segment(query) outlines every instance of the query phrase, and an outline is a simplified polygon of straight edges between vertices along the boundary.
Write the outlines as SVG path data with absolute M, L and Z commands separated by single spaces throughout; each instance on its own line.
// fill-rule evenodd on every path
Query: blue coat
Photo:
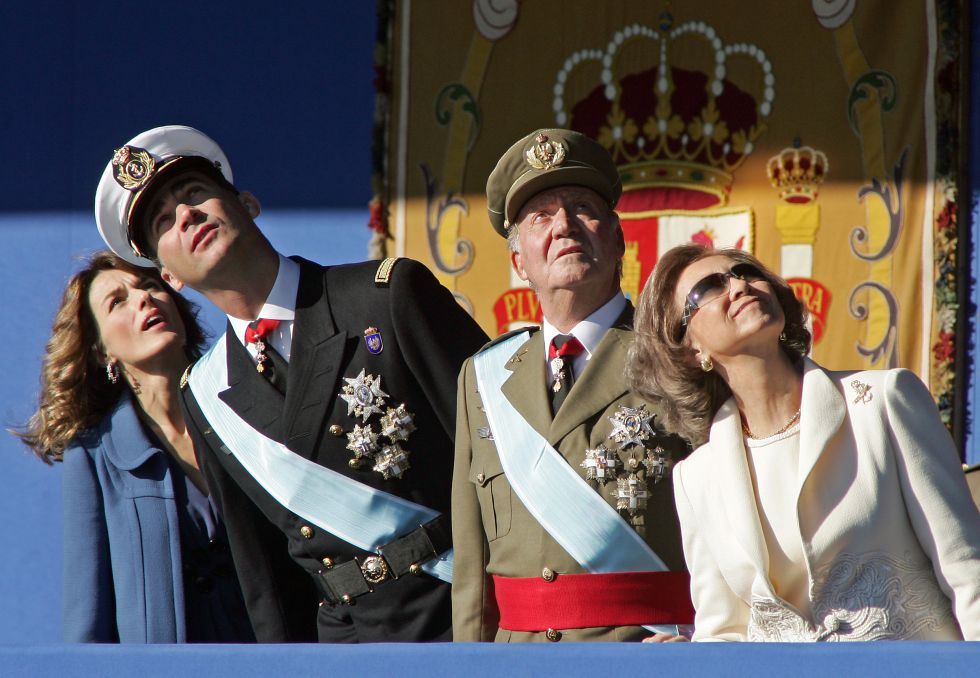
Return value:
M 64 455 L 63 497 L 64 501 L 64 558 L 63 633 L 67 642 L 173 643 L 186 641 L 180 535 L 172 477 L 167 452 L 152 445 L 144 433 L 130 397 L 126 396 L 99 425 L 80 434 Z

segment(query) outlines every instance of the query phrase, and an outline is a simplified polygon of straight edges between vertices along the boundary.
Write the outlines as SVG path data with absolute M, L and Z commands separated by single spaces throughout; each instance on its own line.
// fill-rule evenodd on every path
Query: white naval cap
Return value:
M 141 133 L 115 151 L 100 180 L 95 197 L 95 214 L 99 232 L 109 248 L 120 257 L 136 266 L 151 267 L 156 266 L 138 246 L 139 234 L 133 231 L 138 218 L 137 210 L 145 204 L 144 198 L 152 185 L 159 185 L 158 178 L 174 176 L 176 172 L 195 168 L 233 185 L 233 175 L 226 156 L 219 146 L 208 136 L 193 128 L 180 125 L 170 125 L 155 128 Z

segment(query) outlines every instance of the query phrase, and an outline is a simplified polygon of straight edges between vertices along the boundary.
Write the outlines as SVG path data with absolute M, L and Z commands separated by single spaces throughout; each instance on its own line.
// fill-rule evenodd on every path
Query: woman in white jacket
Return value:
M 674 488 L 696 611 L 694 640 L 747 640 L 780 641 L 904 639 L 980 639 L 980 516 L 970 497 L 954 445 L 925 386 L 907 369 L 830 372 L 805 357 L 811 343 L 804 309 L 785 282 L 748 253 L 689 245 L 672 249 L 661 258 L 639 301 L 630 367 L 632 385 L 645 396 L 663 400 L 667 427 L 700 446 L 674 469 Z

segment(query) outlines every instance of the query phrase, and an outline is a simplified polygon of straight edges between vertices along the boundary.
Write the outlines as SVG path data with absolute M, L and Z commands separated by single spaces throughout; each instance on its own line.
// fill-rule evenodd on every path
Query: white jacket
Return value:
M 940 420 L 932 397 L 918 378 L 906 369 L 832 373 L 807 360 L 804 368 L 798 481 L 786 491 L 794 493 L 799 530 L 808 571 L 812 618 L 806 618 L 775 594 L 768 578 L 768 556 L 743 443 L 739 413 L 732 398 L 724 404 L 714 418 L 708 442 L 674 467 L 674 486 L 696 614 L 694 640 L 754 640 L 777 641 L 896 639 L 980 639 L 980 515 L 970 496 L 953 443 Z

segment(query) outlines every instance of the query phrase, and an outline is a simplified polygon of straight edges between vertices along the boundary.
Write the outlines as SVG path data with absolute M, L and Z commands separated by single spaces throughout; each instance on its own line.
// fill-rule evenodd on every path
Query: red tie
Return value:
M 245 332 L 245 340 L 246 344 L 255 343 L 260 340 L 265 340 L 279 325 L 281 321 L 274 319 L 261 319 L 248 325 Z
M 549 359 L 553 359 L 556 357 L 574 357 L 580 354 L 585 348 L 576 337 L 568 335 L 556 335 L 549 346 Z

